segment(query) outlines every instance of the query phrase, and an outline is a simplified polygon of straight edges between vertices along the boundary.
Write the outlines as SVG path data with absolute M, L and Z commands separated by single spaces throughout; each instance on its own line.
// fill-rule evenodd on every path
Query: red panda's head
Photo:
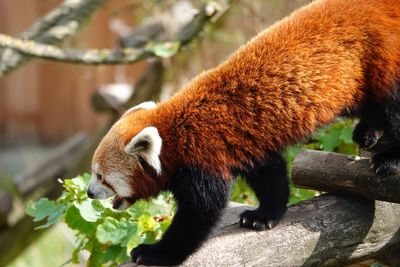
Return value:
M 115 195 L 114 203 L 114 207 L 119 209 L 124 208 L 139 198 L 146 198 L 156 195 L 161 190 L 158 178 L 161 174 L 162 170 L 160 159 L 160 155 L 162 144 L 162 140 L 157 129 L 153 126 L 149 125 L 147 121 L 143 119 L 143 114 L 137 111 L 156 107 L 154 102 L 145 102 L 127 111 L 113 126 L 100 143 L 94 154 L 92 162 L 92 176 L 88 190 L 88 196 L 95 199 L 104 199 Z

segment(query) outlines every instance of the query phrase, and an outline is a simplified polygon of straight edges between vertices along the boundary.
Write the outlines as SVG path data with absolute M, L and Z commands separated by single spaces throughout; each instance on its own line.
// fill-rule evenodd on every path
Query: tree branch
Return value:
M 46 161 L 39 164 L 36 167 L 26 171 L 16 176 L 14 182 L 19 196 L 25 198 L 28 196 L 38 188 L 44 185 L 55 181 L 55 178 L 62 177 L 75 166 L 84 153 L 88 150 L 88 144 L 89 138 L 86 133 L 78 133 L 71 137 L 58 147 L 57 148 Z
M 154 42 L 150 41 L 140 48 L 97 49 L 88 49 L 86 50 L 80 49 L 60 48 L 52 45 L 31 41 L 0 34 L 0 47 L 5 47 L 12 48 L 27 56 L 51 60 L 71 63 L 90 64 L 124 64 L 133 63 L 151 57 L 169 57 L 174 55 L 185 45 L 201 31 L 209 20 L 220 12 L 225 11 L 219 8 L 213 1 L 202 6 L 199 13 L 196 16 L 182 31 L 177 38 L 177 40 L 172 42 Z
M 396 244 L 400 244 L 400 205 L 398 204 L 339 196 L 335 196 L 326 194 L 289 207 L 288 211 L 278 226 L 272 230 L 264 231 L 256 231 L 238 228 L 238 215 L 249 207 L 243 205 L 230 207 L 222 219 L 221 223 L 209 240 L 194 254 L 187 259 L 181 266 L 320 266 L 340 266 L 361 261 L 367 258 L 377 255 Z M 132 267 L 137 265 L 128 263 L 119 267 Z
M 337 153 L 308 150 L 303 150 L 298 155 L 293 163 L 292 174 L 292 181 L 297 186 L 329 192 L 333 193 L 348 194 L 369 199 L 375 199 L 393 202 L 400 203 L 400 175 L 388 176 L 377 175 L 370 167 L 369 159 L 365 158 L 353 158 Z
M 75 34 L 81 26 L 87 19 L 105 0 L 65 0 L 62 4 L 57 7 L 38 20 L 26 31 L 20 35 L 20 39 L 23 40 L 29 39 L 44 44 L 52 44 L 60 42 Z M 30 59 L 19 52 L 11 48 L 7 48 L 0 51 L 0 77 L 17 68 L 28 60 Z

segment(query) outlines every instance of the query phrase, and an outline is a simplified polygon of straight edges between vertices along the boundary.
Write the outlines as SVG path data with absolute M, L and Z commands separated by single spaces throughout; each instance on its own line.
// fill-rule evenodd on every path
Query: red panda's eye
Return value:
M 102 180 L 102 175 L 101 174 L 97 174 L 97 178 L 98 180 Z

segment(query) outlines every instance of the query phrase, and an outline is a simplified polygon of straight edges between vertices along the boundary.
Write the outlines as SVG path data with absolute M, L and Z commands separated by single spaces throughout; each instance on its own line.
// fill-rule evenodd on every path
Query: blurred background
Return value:
M 75 242 L 74 233 L 61 222 L 47 231 L 33 231 L 36 223 L 24 213 L 26 201 L 42 197 L 57 198 L 62 189 L 56 178 L 70 178 L 88 171 L 92 151 L 111 124 L 125 108 L 147 100 L 164 101 L 200 72 L 215 66 L 257 33 L 310 0 L 237 0 L 227 1 L 169 0 L 109 0 L 105 1 L 59 0 L 0 0 L 0 33 L 12 36 L 33 39 L 39 42 L 81 49 L 102 48 L 117 49 L 121 47 L 141 48 L 154 41 L 180 41 L 181 49 L 175 51 L 170 46 L 162 47 L 155 57 L 144 59 L 131 64 L 95 65 L 75 64 L 28 58 L 11 49 L 0 49 L 0 266 L 60 266 L 70 260 Z M 354 121 L 338 119 L 335 124 L 311 137 L 305 147 L 357 155 L 358 149 L 352 144 L 351 135 Z M 232 191 L 232 200 L 256 205 L 255 197 L 240 178 Z M 291 204 L 319 194 L 319 192 L 292 188 Z M 289 164 L 301 146 L 289 149 L 286 154 Z M 83 252 L 80 256 L 84 267 L 87 256 Z M 203 11 L 206 19 L 195 21 Z M 72 29 L 64 30 L 63 25 L 73 25 Z M 211 7 L 203 8 L 211 3 Z

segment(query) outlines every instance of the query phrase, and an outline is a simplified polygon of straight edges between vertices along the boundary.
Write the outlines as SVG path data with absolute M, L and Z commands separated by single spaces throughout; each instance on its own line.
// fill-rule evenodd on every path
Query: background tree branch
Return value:
M 193 20 L 187 25 L 182 30 L 178 35 L 176 40 L 168 42 L 157 42 L 149 41 L 141 47 L 137 48 L 98 49 L 82 49 L 62 48 L 44 43 L 12 37 L 4 34 L 0 34 L 0 47 L 4 47 L 11 48 L 27 56 L 51 60 L 71 63 L 90 64 L 124 64 L 133 63 L 151 57 L 169 57 L 174 55 L 180 50 L 182 46 L 190 42 L 203 29 L 205 25 L 210 19 L 224 10 L 213 1 L 203 5 Z
M 64 2 L 39 19 L 28 29 L 20 35 L 19 39 L 24 40 L 32 40 L 44 44 L 53 44 L 58 43 L 76 34 L 79 29 L 82 25 L 99 6 L 104 3 L 104 0 L 65 0 Z M 0 77 L 1 77 L 25 63 L 30 58 L 11 48 L 6 48 L 4 49 L 0 49 Z

